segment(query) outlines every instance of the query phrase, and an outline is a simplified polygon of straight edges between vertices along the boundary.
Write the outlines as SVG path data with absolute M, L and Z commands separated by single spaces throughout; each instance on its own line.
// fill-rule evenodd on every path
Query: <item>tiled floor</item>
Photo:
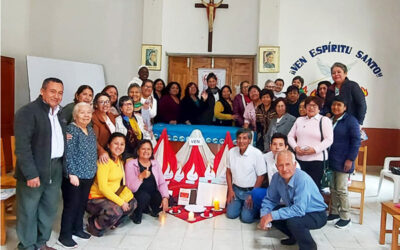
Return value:
M 165 225 L 161 226 L 159 221 L 145 214 L 141 225 L 136 225 L 130 222 L 115 230 L 109 232 L 101 238 L 93 237 L 86 241 L 77 239 L 80 249 L 108 250 L 115 249 L 157 249 L 164 250 L 171 249 L 176 250 L 181 249 L 200 250 L 215 249 L 220 250 L 227 249 L 231 250 L 240 249 L 298 249 L 297 246 L 286 247 L 279 244 L 284 235 L 275 229 L 265 232 L 256 229 L 256 223 L 250 224 L 244 224 L 237 220 L 230 220 L 223 215 L 207 220 L 192 224 L 187 223 L 170 215 L 166 219 Z M 325 250 L 336 249 L 390 249 L 391 237 L 388 233 L 386 237 L 386 245 L 378 245 L 380 222 L 380 202 L 392 200 L 393 182 L 384 180 L 380 197 L 375 197 L 379 178 L 376 174 L 367 176 L 367 185 L 363 226 L 358 224 L 358 210 L 351 211 L 353 224 L 349 229 L 340 230 L 331 225 L 326 225 L 323 229 L 311 231 L 319 249 Z M 15 249 L 17 241 L 14 224 L 9 224 L 7 232 L 7 244 L 0 249 Z M 58 249 L 64 249 L 55 244 L 58 235 L 60 224 L 60 215 L 54 226 L 52 236 L 48 244 Z M 357 194 L 352 194 L 351 203 L 356 204 L 359 200 Z M 392 224 L 392 219 L 388 216 L 388 226 Z

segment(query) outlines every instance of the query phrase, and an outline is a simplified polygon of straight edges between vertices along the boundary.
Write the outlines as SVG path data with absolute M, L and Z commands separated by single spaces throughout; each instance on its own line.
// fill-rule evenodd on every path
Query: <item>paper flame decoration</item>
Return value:
M 366 97 L 367 95 L 368 97 L 368 89 L 363 87 L 361 87 L 361 89 Z

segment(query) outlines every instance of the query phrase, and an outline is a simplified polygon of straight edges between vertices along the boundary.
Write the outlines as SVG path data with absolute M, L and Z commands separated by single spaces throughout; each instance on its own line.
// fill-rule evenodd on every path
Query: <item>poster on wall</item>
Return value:
M 161 55 L 162 50 L 162 46 L 160 45 L 153 45 L 143 44 L 142 47 L 142 53 L 141 64 L 147 66 L 149 70 L 157 70 L 157 71 L 161 70 L 161 59 L 162 53 Z
M 259 72 L 262 73 L 278 73 L 280 69 L 280 48 L 277 46 L 260 46 L 259 49 Z
M 221 89 L 226 83 L 226 69 L 206 68 L 199 68 L 198 71 L 198 82 L 199 94 L 200 96 L 202 92 L 208 88 L 207 83 L 207 78 L 208 74 L 212 72 L 213 73 L 216 75 L 217 79 L 217 87 Z

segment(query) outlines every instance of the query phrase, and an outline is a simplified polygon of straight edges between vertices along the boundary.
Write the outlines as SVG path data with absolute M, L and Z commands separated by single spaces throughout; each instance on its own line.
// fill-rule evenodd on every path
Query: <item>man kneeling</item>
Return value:
M 310 233 L 309 229 L 318 229 L 324 226 L 327 221 L 326 211 L 327 206 L 324 202 L 323 198 L 314 182 L 308 174 L 299 169 L 296 169 L 296 164 L 294 155 L 290 151 L 284 150 L 276 154 L 276 164 L 278 171 L 272 178 L 267 194 L 263 201 L 261 211 L 261 219 L 259 227 L 267 231 L 270 222 L 277 228 L 290 238 L 281 240 L 281 244 L 286 245 L 292 245 L 298 242 L 300 250 L 305 250 L 318 249 Z M 285 206 L 279 206 L 281 198 Z

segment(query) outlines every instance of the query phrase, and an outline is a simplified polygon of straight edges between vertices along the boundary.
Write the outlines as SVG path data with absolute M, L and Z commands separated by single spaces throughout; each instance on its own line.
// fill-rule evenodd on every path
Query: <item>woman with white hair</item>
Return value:
M 67 126 L 67 132 L 73 136 L 67 141 L 66 154 L 66 163 L 64 171 L 64 176 L 62 186 L 62 190 L 64 207 L 62 215 L 60 234 L 58 240 L 58 244 L 68 248 L 74 247 L 78 244 L 72 239 L 72 235 L 85 239 L 90 238 L 90 234 L 83 231 L 83 218 L 89 194 L 97 168 L 97 145 L 96 136 L 92 127 L 87 125 L 91 122 L 92 114 L 92 108 L 90 104 L 82 102 L 76 104 L 73 110 L 73 122 Z

